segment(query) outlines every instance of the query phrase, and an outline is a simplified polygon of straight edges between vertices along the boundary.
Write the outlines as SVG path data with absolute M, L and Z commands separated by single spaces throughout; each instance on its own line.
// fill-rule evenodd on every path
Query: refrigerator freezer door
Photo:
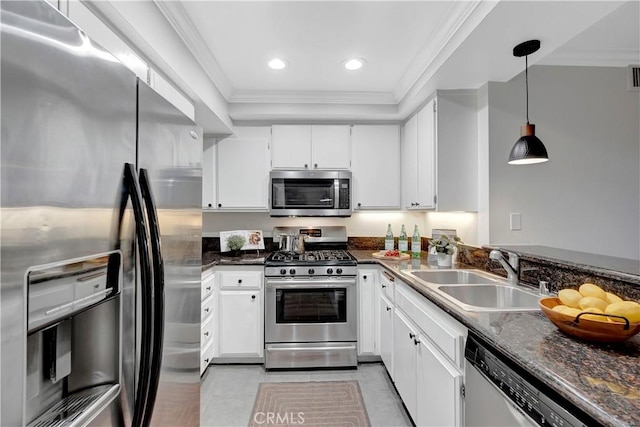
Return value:
M 126 209 L 122 228 L 117 223 L 124 164 L 135 162 L 136 114 L 136 78 L 111 55 L 90 40 L 54 8 L 44 1 L 1 1 L 1 10 L 1 163 L 1 275 L 0 279 L 1 321 L 1 370 L 2 384 L 0 425 L 24 425 L 29 423 L 32 410 L 56 393 L 63 381 L 36 390 L 36 395 L 25 396 L 25 365 L 32 362 L 27 355 L 26 294 L 25 274 L 31 266 L 46 265 L 121 249 L 123 256 L 122 298 L 130 298 L 134 278 L 133 231 L 130 209 Z
M 138 167 L 147 171 L 151 188 L 156 204 L 160 229 L 165 281 L 164 335 L 161 373 L 156 402 L 151 421 L 152 425 L 179 425 L 184 426 L 199 425 L 200 377 L 199 373 L 200 355 L 200 309 L 201 247 L 202 225 L 201 213 L 202 177 L 202 133 L 201 129 L 147 85 L 138 81 Z

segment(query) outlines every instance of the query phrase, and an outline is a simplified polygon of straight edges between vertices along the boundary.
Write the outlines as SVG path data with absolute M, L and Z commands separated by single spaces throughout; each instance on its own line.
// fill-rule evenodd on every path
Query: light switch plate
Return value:
M 510 230 L 515 231 L 520 230 L 522 229 L 521 218 L 521 214 L 519 213 L 510 213 Z

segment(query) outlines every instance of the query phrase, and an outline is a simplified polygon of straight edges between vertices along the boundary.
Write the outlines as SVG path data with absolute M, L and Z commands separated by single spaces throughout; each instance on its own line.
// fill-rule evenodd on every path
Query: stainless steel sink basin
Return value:
M 496 279 L 490 278 L 472 271 L 464 270 L 422 270 L 420 271 L 411 271 L 409 274 L 427 282 L 438 284 L 492 284 L 496 283 Z
M 470 311 L 520 311 L 539 310 L 539 296 L 533 293 L 508 285 L 493 284 L 491 285 L 477 284 L 479 285 L 446 285 L 438 286 L 436 290 L 463 308 Z

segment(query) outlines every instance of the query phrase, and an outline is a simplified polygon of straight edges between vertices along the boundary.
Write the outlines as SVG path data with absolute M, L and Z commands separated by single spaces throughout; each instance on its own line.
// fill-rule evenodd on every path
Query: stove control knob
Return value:
M 328 268 L 327 270 L 327 274 L 333 274 L 333 270 L 332 268 Z
M 310 275 L 313 275 L 315 273 L 314 269 L 310 268 L 308 271 L 309 276 Z
M 292 268 L 292 269 L 289 270 L 289 272 L 291 275 L 295 275 L 296 274 L 296 270 Z
M 337 268 L 336 273 L 338 274 L 342 274 L 342 270 L 341 268 Z
M 284 269 L 280 269 L 280 274 L 282 275 L 286 275 L 287 272 L 286 269 L 282 268 Z

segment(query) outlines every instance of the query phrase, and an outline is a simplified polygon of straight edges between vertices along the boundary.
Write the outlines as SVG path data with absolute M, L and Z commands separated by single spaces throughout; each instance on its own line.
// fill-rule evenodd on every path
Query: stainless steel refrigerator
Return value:
M 200 129 L 45 1 L 0 2 L 1 20 L 0 275 L 1 384 L 0 425 L 165 425 L 199 425 L 199 404 L 202 133 Z

